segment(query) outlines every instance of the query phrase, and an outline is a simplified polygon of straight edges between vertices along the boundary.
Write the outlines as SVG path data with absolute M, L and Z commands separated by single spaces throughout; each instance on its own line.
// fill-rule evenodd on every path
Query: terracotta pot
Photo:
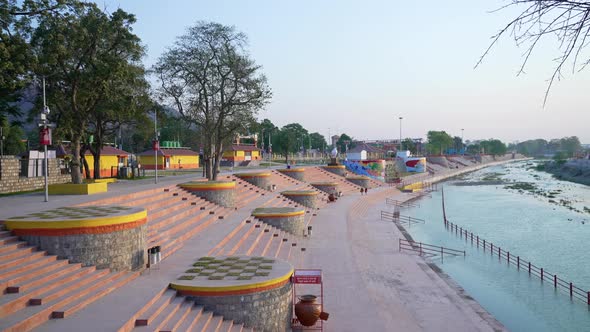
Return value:
M 319 318 L 321 311 L 321 304 L 316 303 L 316 296 L 312 295 L 304 295 L 298 298 L 301 300 L 295 305 L 295 314 L 301 325 L 306 326 L 312 326 L 316 323 Z

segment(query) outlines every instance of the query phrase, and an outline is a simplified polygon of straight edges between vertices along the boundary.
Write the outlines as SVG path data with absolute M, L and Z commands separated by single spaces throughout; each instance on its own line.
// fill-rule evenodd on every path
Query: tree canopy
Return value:
M 175 44 L 159 58 L 154 70 L 160 83 L 159 92 L 164 101 L 175 108 L 188 120 L 198 126 L 204 138 L 204 160 L 207 179 L 216 179 L 224 146 L 229 145 L 236 134 L 245 131 L 259 110 L 263 108 L 272 96 L 266 77 L 261 72 L 261 67 L 252 60 L 246 50 L 247 37 L 233 27 L 209 22 L 199 22 L 176 40 Z
M 39 63 L 34 74 L 47 77 L 47 98 L 49 107 L 53 111 L 52 118 L 57 124 L 56 134 L 72 141 L 72 182 L 81 183 L 82 179 L 79 167 L 81 145 L 87 137 L 87 131 L 93 124 L 95 128 L 107 118 L 113 119 L 134 107 L 127 104 L 145 93 L 146 84 L 143 77 L 143 69 L 140 63 L 144 50 L 138 37 L 132 33 L 131 25 L 136 22 L 134 16 L 120 9 L 110 14 L 104 13 L 93 3 L 74 3 L 66 12 L 59 14 L 49 13 L 41 16 L 32 36 L 31 43 Z
M 444 131 L 429 131 L 427 134 L 427 138 L 428 142 L 426 146 L 426 149 L 429 154 L 441 154 L 450 147 L 452 147 L 454 142 L 452 137 Z

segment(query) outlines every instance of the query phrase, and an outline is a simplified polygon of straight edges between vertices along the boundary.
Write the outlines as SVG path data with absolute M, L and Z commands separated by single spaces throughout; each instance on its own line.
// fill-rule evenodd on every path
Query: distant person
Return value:
M 364 188 L 364 192 L 366 196 L 367 195 L 368 189 L 369 188 Z
M 363 195 L 364 189 L 365 188 L 361 188 L 360 191 L 361 195 Z

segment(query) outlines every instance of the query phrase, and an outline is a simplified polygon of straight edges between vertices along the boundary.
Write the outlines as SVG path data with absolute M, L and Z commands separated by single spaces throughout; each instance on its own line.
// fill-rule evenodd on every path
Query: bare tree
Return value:
M 542 39 L 552 37 L 556 38 L 559 44 L 560 55 L 554 59 L 557 64 L 549 80 L 544 99 L 545 105 L 550 90 L 555 80 L 561 78 L 565 66 L 570 62 L 572 72 L 584 69 L 590 62 L 590 56 L 584 55 L 582 52 L 589 42 L 587 39 L 590 34 L 590 1 L 586 0 L 511 0 L 510 3 L 495 11 L 498 11 L 517 6 L 524 6 L 523 10 L 493 37 L 491 43 L 479 60 L 475 67 L 480 65 L 485 57 L 502 36 L 508 34 L 513 37 L 517 45 L 527 47 L 523 55 L 524 59 L 519 71 L 519 74 L 524 72 L 525 67 L 534 50 Z
M 260 73 L 260 68 L 249 56 L 245 49 L 247 43 L 245 35 L 234 28 L 215 23 L 199 22 L 184 35 L 179 37 L 176 42 L 159 60 L 154 69 L 161 85 L 159 90 L 161 97 L 172 105 L 187 119 L 199 127 L 204 139 L 204 163 L 207 179 L 216 180 L 224 145 L 228 144 L 235 135 L 253 121 L 253 117 L 267 102 L 271 97 L 271 91 L 267 84 L 266 77 Z

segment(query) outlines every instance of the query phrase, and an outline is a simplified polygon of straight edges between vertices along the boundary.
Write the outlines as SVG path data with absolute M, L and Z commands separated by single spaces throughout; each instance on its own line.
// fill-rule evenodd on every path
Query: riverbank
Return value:
M 553 175 L 557 179 L 586 185 L 590 185 L 590 160 L 586 159 L 577 159 L 573 160 L 569 160 L 564 162 L 554 161 L 549 161 L 544 164 L 544 170 L 549 173 Z

